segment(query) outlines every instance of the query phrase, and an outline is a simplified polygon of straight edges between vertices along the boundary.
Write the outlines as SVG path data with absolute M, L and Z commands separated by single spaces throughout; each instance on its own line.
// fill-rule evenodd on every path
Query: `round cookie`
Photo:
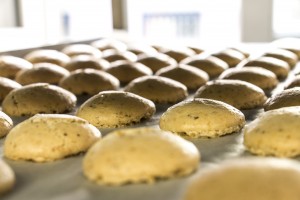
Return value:
M 189 89 L 194 90 L 192 89 L 197 89 L 201 86 L 205 84 L 209 79 L 209 77 L 207 73 L 202 70 L 198 69 L 198 68 L 182 64 L 180 64 L 180 65 L 176 67 L 171 67 L 173 66 L 163 68 L 156 72 L 156 75 L 169 78 L 177 81 L 183 84 Z
M 6 113 L 11 116 L 30 116 L 39 113 L 63 113 L 68 112 L 74 109 L 76 104 L 76 96 L 70 92 L 64 89 L 57 86 L 46 84 L 48 83 L 37 83 L 35 84 L 31 84 L 15 90 L 11 91 L 5 98 L 2 103 L 2 110 Z
M 193 45 L 189 45 L 186 47 L 194 51 L 196 55 L 197 54 L 200 54 L 204 52 L 205 51 L 201 48 L 197 46 Z
M 106 72 L 116 77 L 121 83 L 126 84 L 138 77 L 149 75 L 152 75 L 152 70 L 144 65 L 140 63 L 133 62 L 124 60 L 121 60 L 111 63 L 111 67 L 106 70 Z
M 101 58 L 102 54 L 100 50 L 90 45 L 84 44 L 72 44 L 67 46 L 61 50 L 63 53 L 71 57 L 79 55 L 90 55 L 95 57 L 96 58 Z
M 104 39 L 96 40 L 90 44 L 101 51 L 103 51 L 109 49 L 113 49 L 117 50 L 121 52 L 125 51 L 127 49 L 127 45 L 121 41 L 115 39 L 109 38 L 102 38 Z
M 129 44 L 127 47 L 127 51 L 129 51 L 135 54 L 136 55 L 146 54 L 147 55 L 154 55 L 158 53 L 157 50 L 149 45 L 139 43 Z
M 267 101 L 264 106 L 264 111 L 276 109 L 284 107 L 299 106 L 300 106 L 300 87 L 295 87 L 293 88 L 284 90 L 281 92 L 277 94 L 271 96 Z
M 219 78 L 222 79 L 227 79 L 240 80 L 248 82 L 253 84 L 259 87 L 264 90 L 271 89 L 272 89 L 277 86 L 278 82 L 276 75 L 272 72 L 263 68 L 259 67 L 251 67 L 246 68 L 238 68 L 240 69 L 234 68 L 228 69 L 221 74 Z
M 158 71 L 159 69 L 170 66 L 176 66 L 177 64 L 177 62 L 172 58 L 166 55 L 161 53 L 158 53 L 154 55 L 149 55 L 143 54 L 138 56 L 137 62 L 145 65 L 151 69 L 154 73 Z
M 230 68 L 237 66 L 239 63 L 245 59 L 245 57 L 241 52 L 231 49 L 227 49 L 220 52 L 212 54 L 212 56 L 216 57 L 222 60 L 227 63 Z
M 287 107 L 269 111 L 265 112 L 256 119 L 248 124 L 244 130 L 244 144 L 247 150 L 254 154 L 265 156 L 272 155 L 270 156 L 285 157 L 294 157 L 300 155 L 300 106 L 295 106 L 293 107 Z
M 217 57 L 211 56 L 204 59 L 203 60 L 202 56 L 197 55 L 185 59 L 180 62 L 182 64 L 190 65 L 191 66 L 198 68 L 204 71 L 208 74 L 210 78 L 214 78 L 218 76 L 225 70 L 229 67 L 227 63 Z
M 160 179 L 173 178 L 188 175 L 195 171 L 199 165 L 200 153 L 194 144 L 175 135 L 155 128 L 142 128 L 117 130 L 109 134 L 101 140 L 94 144 L 88 151 L 83 160 L 83 171 L 85 176 L 92 181 L 102 185 L 120 185 L 130 183 L 152 183 Z
M 8 95 L 9 92 L 15 89 L 21 88 L 22 86 L 18 83 L 10 79 L 4 77 L 0 77 L 0 102 L 2 102 L 4 98 Z
M 102 91 L 109 90 L 116 90 L 119 88 L 120 84 L 119 80 L 115 77 L 113 76 L 108 73 L 98 70 L 92 69 L 80 69 L 73 71 L 70 75 L 60 80 L 59 86 L 70 91 L 71 92 L 76 95 L 84 95 L 82 94 L 94 95 Z
M 143 119 L 150 119 L 155 112 L 155 106 L 153 102 L 149 100 L 134 94 L 126 92 L 118 91 L 104 91 L 92 97 L 82 104 L 77 111 L 76 115 L 81 118 L 85 119 L 95 126 L 99 128 L 113 128 L 127 126 L 138 123 Z
M 41 83 L 41 82 L 45 83 L 54 84 L 58 84 L 61 79 L 69 75 L 69 71 L 55 64 L 49 63 L 35 63 L 37 64 L 33 64 L 33 67 L 29 69 L 22 70 L 17 73 L 15 80 L 19 83 L 23 85 L 26 85 L 34 83 Z
M 300 168 L 297 162 L 285 159 L 267 158 L 240 158 L 220 163 L 216 166 L 201 172 L 188 184 L 183 200 L 197 200 L 201 199 L 206 200 L 235 200 L 239 199 L 248 200 L 282 200 L 284 199 L 295 200 L 299 199 L 300 193 L 299 187 L 300 183 Z
M 14 79 L 16 74 L 21 70 L 25 69 L 29 69 L 32 68 L 32 63 L 31 63 L 24 59 L 18 57 L 7 55 L 1 55 L 0 58 L 0 76 L 12 79 Z
M 5 163 L 1 158 L 0 161 L 0 196 L 1 196 L 9 191 L 14 187 L 15 183 L 15 174 L 14 172 L 9 165 Z
M 35 50 L 29 53 L 25 56 L 25 59 L 32 63 L 36 63 L 45 62 L 52 63 L 60 66 L 64 66 L 68 61 L 69 63 L 70 57 L 65 54 L 56 50 L 44 49 L 37 49 L 39 50 Z
M 198 99 L 184 101 L 179 103 L 169 108 L 160 118 L 159 125 L 162 130 L 170 131 L 179 135 L 192 137 L 196 138 L 201 137 L 207 137 L 212 138 L 236 132 L 241 130 L 245 124 L 245 118 L 242 112 L 231 106 L 225 103 L 218 101 L 207 99 L 196 98 Z
M 251 109 L 263 106 L 263 105 L 267 99 L 266 95 L 262 89 L 250 83 L 244 81 L 236 80 L 217 80 L 208 82 L 197 90 L 194 97 L 197 98 L 205 98 L 217 100 L 227 103 L 239 109 Z
M 237 51 L 243 54 L 245 58 L 249 58 L 250 57 L 250 53 L 241 49 L 242 48 L 230 47 L 232 48 L 227 48 L 229 49 Z
M 287 50 L 297 55 L 298 59 L 299 62 L 300 58 L 300 48 L 298 47 L 285 47 L 281 49 Z
M 28 160 L 36 162 L 47 162 L 56 160 L 83 152 L 88 151 L 86 150 L 102 136 L 98 129 L 87 122 L 87 121 L 77 117 L 69 115 L 57 114 L 38 114 L 22 122 L 14 127 L 7 136 L 4 145 L 4 156 L 13 160 Z
M 7 115 L 1 111 L 0 112 L 0 138 L 8 134 L 8 133 L 11 129 L 13 126 L 13 122 L 11 118 Z
M 289 64 L 290 68 L 293 68 L 296 64 L 298 62 L 298 58 L 296 54 L 290 51 L 282 49 L 274 49 L 264 54 L 264 56 L 277 58 L 286 62 Z
M 287 89 L 295 87 L 300 87 L 300 75 L 299 74 L 294 77 L 285 85 L 285 89 Z
M 261 57 L 259 58 L 248 62 L 243 66 L 246 67 L 261 67 L 271 71 L 279 78 L 286 78 L 289 72 L 289 67 L 288 63 L 279 59 L 271 57 Z
M 144 76 L 135 79 L 128 84 L 124 89 L 125 91 L 134 93 L 141 96 L 151 100 L 156 103 L 166 104 L 169 103 L 175 103 L 180 101 L 184 99 L 188 96 L 187 87 L 181 83 L 172 79 L 163 77 L 155 76 Z
M 66 66 L 64 66 L 67 70 L 72 71 L 79 69 L 83 69 L 90 68 L 94 69 L 103 70 L 109 68 L 110 64 L 106 60 L 95 58 L 94 56 L 88 55 L 76 55 L 78 56 L 73 56 L 69 62 L 64 65 Z
M 109 49 L 104 51 L 103 52 L 103 59 L 107 60 L 108 62 L 112 62 L 120 60 L 125 60 L 129 61 L 134 62 L 137 60 L 137 56 L 133 53 L 129 51 L 120 52 L 120 51 L 113 49 Z
M 188 57 L 195 55 L 195 52 L 191 49 L 187 47 L 183 47 L 179 48 L 176 48 L 168 49 L 162 52 L 163 53 L 171 57 L 177 61 L 178 62 L 179 62 Z

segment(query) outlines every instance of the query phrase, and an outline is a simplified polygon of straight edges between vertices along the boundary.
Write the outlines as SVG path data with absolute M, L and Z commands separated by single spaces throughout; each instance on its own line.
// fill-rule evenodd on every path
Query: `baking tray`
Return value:
M 3 158 L 12 168 L 16 175 L 16 184 L 13 190 L 1 198 L 4 200 L 18 200 L 22 199 L 39 200 L 72 200 L 76 199 L 81 200 L 93 200 L 95 199 L 106 200 L 177 200 L 182 199 L 187 182 L 200 171 L 206 168 L 217 164 L 222 161 L 239 157 L 254 156 L 244 150 L 242 133 L 236 133 L 213 139 L 204 138 L 198 139 L 189 139 L 194 143 L 201 153 L 201 160 L 198 169 L 194 174 L 187 176 L 178 178 L 162 180 L 152 184 L 130 184 L 116 187 L 112 186 L 100 186 L 86 179 L 82 172 L 82 161 L 84 154 L 77 155 L 53 162 L 43 163 L 37 163 L 26 161 L 14 161 Z M 130 127 L 149 126 L 158 126 L 159 118 L 161 115 L 170 105 L 158 105 L 156 114 L 151 119 Z M 264 110 L 260 109 L 242 111 L 245 115 L 247 122 L 248 123 L 257 117 Z M 31 49 L 11 52 L 6 52 L 6 54 L 22 56 L 29 52 Z M 115 129 L 99 129 L 104 136 Z M 0 156 L 3 157 L 3 153 L 2 148 L 5 137 L 0 140 Z M 20 118 L 13 118 L 15 125 L 27 118 L 22 117 Z M 284 83 L 282 82 L 273 92 L 281 91 Z M 57 46 L 49 46 L 45 48 L 61 49 L 64 45 Z M 87 98 L 81 96 L 78 100 L 78 106 Z

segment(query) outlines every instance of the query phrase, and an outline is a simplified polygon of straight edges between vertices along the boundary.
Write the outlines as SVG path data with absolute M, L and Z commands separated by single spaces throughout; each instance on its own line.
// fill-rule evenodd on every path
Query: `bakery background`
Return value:
M 188 46 L 188 48 L 197 47 L 195 51 L 205 51 L 200 57 L 195 59 L 202 59 L 209 54 L 220 57 L 229 52 L 237 51 L 239 55 L 234 61 L 233 66 L 240 62 L 239 67 L 230 69 L 224 60 L 225 67 L 220 65 L 218 69 L 217 75 L 207 74 L 203 72 L 195 78 L 201 86 L 210 80 L 214 80 L 223 71 L 228 72 L 222 74 L 224 79 L 235 75 L 234 73 L 243 71 L 249 74 L 261 73 L 263 77 L 260 82 L 260 87 L 265 90 L 253 86 L 247 87 L 247 85 L 232 81 L 224 80 L 219 80 L 210 85 L 213 91 L 213 87 L 219 88 L 218 85 L 230 87 L 236 84 L 241 86 L 237 92 L 228 93 L 222 97 L 225 100 L 230 100 L 243 95 L 251 93 L 250 98 L 239 98 L 239 102 L 231 102 L 234 106 L 243 111 L 233 112 L 237 115 L 231 115 L 233 108 L 225 106 L 218 116 L 223 116 L 217 123 L 214 115 L 210 118 L 206 116 L 207 123 L 217 127 L 214 132 L 204 132 L 215 138 L 190 138 L 188 144 L 185 139 L 180 138 L 182 144 L 178 146 L 178 153 L 184 157 L 177 156 L 176 159 L 172 159 L 173 152 L 171 150 L 170 155 L 160 153 L 158 149 L 155 154 L 151 154 L 152 146 L 147 146 L 148 138 L 140 138 L 143 144 L 148 148 L 150 159 L 144 159 L 145 163 L 150 160 L 154 162 L 159 173 L 165 163 L 174 168 L 183 159 L 188 159 L 182 146 L 191 145 L 192 151 L 188 154 L 193 158 L 189 161 L 183 162 L 188 169 L 185 173 L 190 173 L 196 168 L 196 172 L 187 176 L 179 177 L 183 171 L 177 170 L 171 172 L 171 174 L 163 178 L 150 177 L 146 182 L 156 181 L 152 184 L 140 183 L 135 183 L 130 182 L 134 177 L 128 176 L 124 179 L 128 178 L 130 183 L 122 186 L 112 186 L 98 185 L 94 182 L 89 180 L 95 178 L 95 172 L 87 167 L 84 172 L 83 167 L 83 163 L 84 153 L 51 162 L 40 163 L 35 163 L 32 161 L 15 161 L 8 159 L 9 155 L 8 152 L 4 157 L 3 147 L 6 139 L 14 141 L 14 137 L 2 137 L 0 140 L 0 157 L 11 166 L 16 175 L 16 181 L 13 189 L 7 193 L 7 195 L 0 198 L 5 200 L 28 199 L 102 199 L 110 200 L 127 199 L 147 199 L 181 200 L 183 197 L 191 180 L 206 170 L 212 169 L 211 174 L 214 177 L 214 167 L 216 167 L 222 172 L 223 166 L 229 165 L 228 169 L 230 172 L 230 166 L 235 171 L 246 171 L 258 175 L 258 178 L 253 178 L 254 176 L 249 175 L 251 185 L 246 187 L 238 182 L 244 179 L 241 175 L 231 174 L 238 179 L 233 179 L 226 177 L 227 171 L 223 172 L 225 175 L 224 182 L 219 181 L 221 192 L 225 192 L 224 198 L 234 199 L 229 196 L 234 195 L 236 191 L 243 191 L 240 195 L 242 199 L 247 199 L 244 192 L 252 191 L 246 196 L 251 199 L 258 199 L 250 195 L 256 194 L 260 195 L 262 191 L 255 188 L 249 187 L 254 185 L 253 180 L 260 178 L 255 185 L 260 188 L 264 188 L 269 194 L 273 194 L 280 199 L 293 199 L 291 198 L 285 198 L 287 194 L 299 196 L 298 191 L 299 173 L 299 158 L 285 159 L 266 158 L 254 155 L 265 153 L 252 147 L 260 143 L 255 139 L 251 140 L 252 133 L 250 127 L 246 132 L 245 129 L 241 130 L 245 124 L 255 126 L 256 124 L 252 122 L 269 109 L 273 109 L 285 103 L 292 104 L 298 99 L 299 89 L 284 90 L 290 80 L 296 80 L 288 86 L 299 85 L 299 74 L 298 81 L 296 77 L 299 72 L 298 58 L 294 55 L 285 57 L 284 52 L 276 52 L 276 45 L 281 45 L 278 43 L 272 43 L 272 41 L 285 37 L 292 37 L 295 39 L 300 36 L 300 30 L 298 25 L 300 20 L 300 4 L 299 0 L 280 1 L 280 0 L 195 0 L 167 0 L 163 1 L 153 0 L 85 0 L 5 0 L 0 0 L 0 50 L 1 54 L 10 54 L 23 57 L 25 54 L 30 62 L 35 62 L 34 58 L 27 55 L 36 48 L 52 48 L 60 50 L 64 53 L 69 53 L 65 47 L 74 42 L 79 43 L 92 44 L 91 42 L 96 39 L 101 42 L 101 38 L 114 38 L 125 42 L 128 48 L 132 51 L 136 51 L 139 49 L 130 49 L 130 44 L 152 44 L 158 49 L 167 54 L 172 55 L 168 50 L 160 47 L 171 45 L 183 47 Z M 149 113 L 143 113 L 145 119 L 142 122 L 129 127 L 142 127 L 142 129 L 134 129 L 146 134 L 149 132 L 153 134 L 154 139 L 158 134 L 155 133 L 160 129 L 151 130 L 144 127 L 153 126 L 157 128 L 163 114 L 171 104 L 178 102 L 184 99 L 191 99 L 194 97 L 204 95 L 203 90 L 195 92 L 195 88 L 189 90 L 182 84 L 177 83 L 177 87 L 173 87 L 175 96 L 170 104 L 170 99 L 163 99 L 169 95 L 160 95 L 159 101 L 154 99 L 155 105 L 149 101 L 145 104 L 148 108 Z M 272 111 L 270 115 L 266 114 L 260 121 L 262 123 L 270 123 L 269 127 L 276 129 L 279 127 L 290 131 L 288 136 L 283 139 L 295 139 L 296 143 L 296 150 L 287 151 L 283 148 L 278 148 L 279 150 L 274 153 L 275 156 L 292 157 L 296 154 L 298 155 L 298 140 L 299 108 L 295 109 L 292 108 L 283 110 L 284 117 L 280 118 L 276 110 Z M 109 72 L 117 77 L 110 77 L 110 86 L 112 90 L 119 90 L 119 93 L 102 93 L 103 95 L 114 96 L 111 94 L 120 95 L 118 98 L 111 97 L 114 99 L 128 98 L 120 91 L 134 91 L 137 84 L 133 84 L 125 85 L 131 80 L 127 80 L 120 84 L 122 76 L 118 76 L 118 73 L 114 74 L 109 70 L 114 66 L 128 70 L 134 69 L 135 65 L 128 65 L 120 63 L 111 64 L 107 62 L 102 65 L 95 61 L 101 53 L 92 51 L 88 53 L 94 54 L 95 58 L 91 60 L 95 68 L 102 70 L 83 70 L 86 74 L 98 72 L 99 73 Z M 290 63 L 282 61 L 283 65 L 275 65 L 270 68 L 273 73 L 260 69 L 242 66 L 249 60 L 247 60 L 250 52 L 250 60 L 255 63 L 264 63 L 265 60 L 256 60 L 257 56 L 281 56 Z M 66 107 L 71 111 L 68 116 L 74 115 L 75 111 L 91 96 L 82 95 L 80 90 L 78 94 L 73 91 L 77 98 L 77 105 L 74 94 L 69 93 L 65 95 L 65 99 L 73 99 L 67 104 L 64 102 L 53 108 L 51 112 L 59 112 Z M 192 123 L 188 120 L 194 121 L 199 119 L 199 115 L 186 118 L 180 118 L 180 112 L 176 112 L 175 109 L 165 115 L 166 119 L 161 127 L 165 127 L 177 129 L 181 129 L 181 123 L 173 123 L 178 114 L 180 122 L 186 120 L 187 124 Z M 97 127 L 96 132 L 100 130 L 105 137 L 108 136 L 132 134 L 130 130 L 126 133 L 122 132 L 115 132 L 114 135 L 111 131 L 119 131 L 119 128 L 109 128 Z M 37 93 L 39 94 L 43 93 L 43 101 L 49 101 L 47 105 L 48 110 L 52 106 L 53 98 L 47 98 L 47 94 L 58 90 L 57 84 L 63 85 L 56 80 L 51 91 L 49 90 L 43 90 Z M 61 133 L 68 131 L 69 119 L 61 115 L 61 120 L 54 118 L 55 126 L 63 126 L 66 130 L 60 129 Z M 236 117 L 235 124 L 231 127 L 222 132 L 218 126 L 232 117 Z M 77 66 L 67 65 L 63 58 L 61 65 L 65 67 L 64 71 L 62 76 L 68 77 Z M 151 79 L 158 82 L 161 78 L 158 73 L 154 76 L 137 78 L 137 83 L 142 83 L 142 81 Z M 196 194 L 200 189 L 195 190 L 191 189 L 189 193 L 190 196 L 185 199 L 196 199 L 204 193 Z M 192 101 L 192 104 L 199 104 L 206 106 L 214 105 L 211 99 L 203 101 Z M 293 46 L 281 46 L 284 48 L 289 48 L 299 54 L 299 45 L 293 40 L 288 40 L 293 42 Z M 190 71 L 192 69 L 182 66 L 181 77 L 191 76 Z M 25 113 L 20 113 L 20 116 L 14 116 L 12 121 L 16 124 L 28 118 L 21 116 Z M 52 153 L 44 153 L 45 157 L 35 157 L 36 161 L 43 162 L 47 159 L 50 161 L 54 158 L 47 158 Z M 260 167 L 265 170 L 263 174 L 267 174 L 271 179 L 266 179 L 260 174 L 256 174 L 255 169 Z M 89 109 L 83 109 L 83 114 L 79 115 L 86 119 L 94 116 L 89 113 Z M 176 61 L 173 58 L 172 61 L 166 61 L 167 65 L 178 68 Z M 150 75 L 154 69 L 142 70 L 144 74 L 138 76 Z M 71 82 L 70 86 L 76 89 L 81 89 L 82 84 L 75 84 Z M 118 177 L 114 180 L 107 176 L 107 180 L 116 184 L 120 183 Z M 43 65 L 35 68 L 46 68 L 52 71 L 53 65 Z M 113 146 L 108 145 L 108 152 L 119 152 Z M 276 137 L 271 135 L 262 138 L 268 145 L 270 141 L 269 137 Z M 43 81 L 50 77 L 49 72 L 40 77 Z M 1 184 L 1 170 L 6 169 L 2 162 L 0 162 L 0 182 Z M 221 189 L 232 185 L 227 183 L 233 183 L 233 190 L 223 190 Z M 250 163 L 241 167 L 239 165 L 243 159 Z M 161 86 L 156 92 L 150 91 L 150 96 L 163 90 Z M 202 87 L 207 91 L 206 95 L 215 94 L 211 93 L 208 84 L 208 88 Z M 271 96 L 273 95 L 269 104 L 264 104 L 265 100 Z M 125 145 L 124 150 L 129 152 L 127 155 L 133 150 Z M 273 188 L 269 186 L 276 185 L 278 193 L 274 193 Z M 155 163 L 158 154 L 163 161 Z M 199 183 L 195 182 L 196 186 L 200 188 L 202 179 L 200 178 Z M 293 181 L 293 177 L 296 177 L 296 182 L 286 184 L 289 180 Z M 244 135 L 247 135 L 247 144 L 243 143 Z M 89 157 L 90 162 L 97 161 L 97 158 Z M 127 165 L 137 161 L 134 158 L 131 163 L 129 156 Z M 184 109 L 184 103 L 180 106 L 174 108 L 178 109 Z M 282 124 L 278 122 L 285 122 L 286 117 L 290 117 L 287 123 Z M 133 110 L 128 106 L 121 111 Z M 161 143 L 161 147 L 169 147 L 168 144 Z M 212 193 L 215 192 L 216 187 L 210 187 Z M 229 134 L 223 137 L 216 137 L 220 134 Z M 237 190 L 234 184 L 237 184 L 242 187 Z M 125 78 L 131 77 L 134 73 L 127 74 Z M 17 88 L 26 88 L 18 83 Z M 24 144 L 24 141 L 20 140 L 18 146 Z M 282 181 L 276 181 L 282 177 L 287 178 Z M 68 150 L 63 156 L 70 156 Z M 166 162 L 165 157 L 170 158 L 170 162 Z M 232 164 L 233 159 L 237 161 L 236 165 Z M 135 122 L 128 120 L 127 125 Z M 31 123 L 27 123 L 27 124 L 32 131 Z M 184 63 L 193 63 L 187 59 Z M 81 80 L 87 81 L 88 78 L 83 77 Z M 283 100 L 279 98 L 280 94 L 284 96 Z M 173 133 L 167 137 L 176 137 Z M 254 163 L 248 157 L 255 158 Z M 0 184 L 0 193 L 4 186 Z M 162 102 L 169 102 L 169 104 L 159 104 Z M 131 51 L 134 60 L 137 58 Z M 258 131 L 253 134 L 262 135 Z M 158 136 L 154 141 L 161 140 Z M 116 122 L 114 125 L 118 126 L 120 122 Z M 21 151 L 21 157 L 26 154 Z M 192 137 L 196 133 L 190 132 Z M 199 152 L 201 153 L 200 162 L 199 161 Z M 110 154 L 113 158 L 109 160 L 114 160 L 114 155 Z M 257 106 L 261 107 L 257 109 L 252 108 Z M 70 118 L 73 124 L 75 119 Z M 164 74 L 164 69 L 159 72 Z M 47 88 L 40 84 L 41 88 Z M 47 123 L 41 124 L 47 127 Z M 234 129 L 238 131 L 230 133 Z M 101 183 L 101 177 L 97 177 Z M 254 191 L 248 190 L 248 188 L 254 189 Z M 5 106 L 2 104 L 2 111 Z M 156 113 L 153 112 L 156 106 Z M 9 152 L 14 153 L 15 149 Z M 10 103 L 15 101 L 5 101 Z M 130 118 L 132 116 L 128 115 L 126 117 Z M 88 119 L 91 124 L 92 119 Z M 51 131 L 46 134 L 51 135 Z M 85 149 L 80 149 L 80 151 L 85 151 Z M 177 162 L 173 166 L 172 162 Z M 263 183 L 265 179 L 268 183 Z M 108 61 L 109 56 L 105 57 Z M 137 147 L 141 146 L 138 142 Z M 140 157 L 144 158 L 143 153 Z M 223 165 L 224 160 L 227 164 Z M 257 100 L 251 100 L 252 97 Z M 111 103 L 110 100 L 105 103 Z M 195 110 L 186 110 L 190 112 Z M 66 123 L 66 126 L 60 124 Z M 280 133 L 283 130 L 278 129 Z M 30 143 L 31 139 L 26 141 Z M 73 145 L 69 146 L 71 150 Z M 283 198 L 279 195 L 285 195 Z M 229 49 L 233 47 L 237 49 Z M 191 52 L 190 48 L 187 52 Z M 102 52 L 104 57 L 104 49 Z M 137 98 L 136 101 L 141 102 Z M 50 121 L 54 119 L 46 119 Z M 296 130 L 293 128 L 295 124 Z M 76 140 L 81 142 L 84 140 Z M 90 175 L 85 176 L 84 173 Z M 284 173 L 288 173 L 286 177 Z M 205 183 L 201 185 L 205 187 Z M 204 189 L 203 191 L 211 191 Z M 192 125 L 197 127 L 197 124 Z M 178 130 L 173 131 L 178 133 Z M 136 169 L 132 166 L 131 169 Z M 162 173 L 162 176 L 166 174 Z M 279 182 L 284 184 L 278 184 Z M 246 191 L 242 190 L 246 188 Z
M 0 39 L 2 51 L 63 42 L 90 39 L 111 36 L 119 37 L 123 39 L 146 40 L 152 42 L 170 42 L 175 39 L 180 43 L 192 42 L 206 45 L 212 41 L 219 44 L 230 44 L 242 42 L 269 42 L 282 36 L 299 36 L 300 32 L 298 24 L 300 20 L 299 12 L 300 8 L 299 1 L 295 0 L 284 1 L 276 0 L 215 0 L 211 1 L 203 0 L 172 1 L 168 0 L 162 2 L 157 0 L 152 1 L 142 0 L 90 0 L 86 1 L 81 0 L 3 0 L 0 3 Z

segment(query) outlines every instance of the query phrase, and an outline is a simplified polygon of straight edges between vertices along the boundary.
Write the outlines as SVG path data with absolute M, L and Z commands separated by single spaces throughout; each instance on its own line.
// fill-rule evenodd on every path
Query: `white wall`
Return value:
M 15 1 L 13 0 L 0 0 L 0 27 L 13 27 L 17 25 L 16 22 L 15 5 Z

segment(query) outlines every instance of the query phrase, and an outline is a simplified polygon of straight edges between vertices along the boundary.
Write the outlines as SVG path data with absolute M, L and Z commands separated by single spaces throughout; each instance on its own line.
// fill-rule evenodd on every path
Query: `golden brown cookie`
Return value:
M 228 49 L 221 51 L 217 53 L 212 54 L 212 56 L 216 57 L 222 60 L 227 63 L 230 68 L 232 67 L 236 67 L 239 63 L 245 59 L 245 55 L 240 52 L 232 49 Z
M 0 138 L 8 134 L 8 133 L 13 126 L 13 122 L 11 118 L 7 115 L 1 111 L 0 112 Z
M 242 112 L 235 108 L 225 103 L 218 101 L 207 99 L 196 98 L 198 99 L 183 101 L 169 108 L 160 118 L 159 125 L 162 130 L 170 131 L 177 134 L 184 136 L 195 137 L 195 138 L 202 137 L 207 137 L 212 138 L 236 132 L 242 129 L 245 124 L 245 118 Z
M 109 68 L 110 64 L 106 60 L 95 58 L 94 56 L 88 55 L 76 55 L 78 56 L 73 56 L 69 62 L 67 64 L 66 62 L 65 68 L 70 71 L 73 71 L 79 69 L 84 69 L 89 68 L 101 70 L 105 70 L 105 69 Z
M 9 93 L 5 98 L 2 103 L 2 108 L 3 112 L 4 112 L 10 116 L 29 116 L 34 115 L 38 113 L 63 113 L 68 112 L 74 109 L 76 104 L 76 96 L 70 92 L 60 87 L 52 85 L 45 83 L 34 83 L 36 84 L 31 84 L 18 89 L 16 89 Z
M 156 103 L 166 104 L 169 103 L 175 103 L 180 101 L 186 98 L 188 94 L 186 86 L 179 82 L 171 79 L 170 78 L 155 76 L 144 76 L 135 79 L 128 84 L 124 89 L 125 91 L 134 93 L 143 97 L 151 100 Z
M 177 62 L 172 58 L 171 57 L 161 53 L 158 53 L 154 55 L 149 55 L 143 54 L 138 56 L 137 62 L 141 63 L 145 65 L 151 69 L 154 73 L 160 69 L 165 67 L 172 66 L 176 66 L 177 64 Z
M 147 55 L 152 55 L 157 54 L 157 50 L 149 45 L 145 44 L 137 43 L 132 43 L 134 44 L 129 44 L 127 47 L 127 51 L 129 51 L 135 54 L 136 55 L 146 54 Z
M 134 62 L 137 60 L 137 56 L 133 53 L 129 51 L 125 51 L 121 52 L 117 50 L 113 49 L 110 49 L 103 51 L 103 57 L 101 57 L 109 62 L 112 62 L 120 60 L 125 60 L 129 61 Z
M 203 86 L 199 88 L 195 94 L 194 98 L 205 98 L 217 100 L 227 103 L 239 109 L 251 109 L 264 106 L 263 105 L 267 99 L 266 95 L 262 89 L 250 83 L 244 81 L 236 80 L 217 80 L 208 82 Z
M 80 69 L 73 71 L 70 75 L 62 79 L 61 80 L 59 84 L 62 88 L 69 90 L 71 92 L 76 95 L 88 94 L 89 95 L 94 95 L 102 91 L 109 90 L 117 90 L 119 87 L 120 83 L 118 79 L 108 73 L 99 70 L 91 69 Z
M 109 49 L 113 49 L 117 50 L 121 52 L 125 51 L 127 49 L 127 45 L 121 41 L 115 39 L 109 38 L 102 38 L 104 39 L 96 40 L 90 44 L 101 51 L 103 51 Z
M 12 79 L 14 79 L 16 74 L 21 70 L 25 69 L 29 69 L 32 68 L 32 63 L 31 63 L 24 59 L 18 57 L 7 55 L 1 55 L 0 58 L 0 76 Z
M 131 93 L 119 91 L 104 91 L 92 97 L 82 104 L 77 111 L 76 115 L 81 118 L 85 119 L 95 126 L 99 128 L 113 128 L 127 126 L 138 123 L 143 119 L 150 119 L 155 112 L 155 106 L 153 102 L 140 96 Z
M 195 55 L 195 52 L 191 49 L 187 47 L 180 47 L 178 48 L 174 48 L 168 49 L 162 52 L 163 53 L 171 57 L 177 61 L 178 62 L 179 62 L 184 59 L 191 56 Z
M 39 83 L 44 82 L 42 83 L 57 84 L 63 78 L 69 75 L 69 71 L 62 67 L 55 64 L 49 63 L 35 63 L 37 64 L 33 64 L 33 67 L 29 69 L 22 70 L 17 73 L 16 78 L 15 78 L 17 82 L 23 85 L 26 85 L 34 83 Z
M 5 97 L 6 97 L 8 93 L 14 89 L 21 88 L 22 86 L 18 83 L 14 81 L 7 78 L 1 77 L 0 78 L 0 102 L 2 102 Z
M 277 58 L 286 62 L 289 64 L 290 68 L 294 68 L 294 67 L 298 61 L 298 58 L 296 54 L 290 51 L 282 49 L 274 49 L 265 53 L 264 56 Z
M 25 59 L 32 63 L 36 63 L 45 62 L 52 63 L 60 66 L 64 66 L 68 61 L 69 63 L 70 57 L 65 54 L 56 50 L 44 49 L 37 49 L 39 50 L 35 50 L 29 53 L 25 56 Z
M 95 57 L 96 58 L 101 58 L 102 54 L 100 50 L 90 45 L 84 44 L 73 44 L 65 47 L 61 50 L 62 52 L 71 57 L 79 55 L 90 55 Z
M 83 162 L 83 171 L 85 176 L 92 181 L 102 185 L 120 185 L 130 183 L 152 183 L 160 179 L 172 178 L 184 176 L 190 174 L 196 170 L 199 164 L 200 154 L 194 144 L 171 133 L 162 131 L 156 128 L 148 127 L 141 128 L 115 130 L 91 147 L 85 156 Z
M 60 114 L 38 114 L 20 123 L 13 128 L 7 136 L 4 145 L 4 157 L 14 160 L 28 160 L 36 162 L 47 162 L 56 160 L 83 152 L 87 151 L 87 149 L 101 137 L 100 131 L 85 120 L 75 116 Z
M 285 88 L 286 89 L 292 88 L 295 87 L 300 87 L 300 75 L 299 74 L 297 75 L 290 80 L 288 80 L 290 81 L 286 83 Z

